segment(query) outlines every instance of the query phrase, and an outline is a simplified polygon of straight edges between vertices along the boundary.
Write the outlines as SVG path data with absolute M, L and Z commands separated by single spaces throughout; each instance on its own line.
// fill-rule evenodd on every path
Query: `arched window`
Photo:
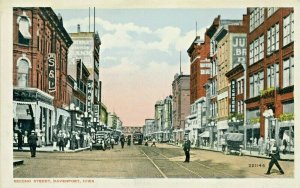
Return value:
M 21 87 L 27 87 L 28 85 L 28 79 L 29 65 L 28 61 L 24 59 L 20 59 L 22 60 L 19 60 L 18 65 L 18 86 Z
M 29 28 L 31 25 L 30 19 L 27 16 L 25 12 L 23 12 L 23 15 L 18 17 L 17 22 L 19 25 L 19 29 L 18 36 L 19 42 L 20 44 L 29 45 L 29 40 L 31 39 L 31 35 L 29 29 Z

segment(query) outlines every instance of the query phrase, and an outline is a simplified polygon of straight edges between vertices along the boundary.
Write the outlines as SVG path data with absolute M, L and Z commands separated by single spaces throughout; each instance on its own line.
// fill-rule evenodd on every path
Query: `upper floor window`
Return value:
M 262 59 L 263 59 L 264 55 L 264 35 L 261 36 L 253 41 L 250 45 L 249 52 L 250 52 L 249 55 L 249 61 L 250 65 L 257 62 L 258 61 Z
M 274 87 L 276 85 L 277 88 L 279 85 L 279 64 L 277 63 L 272 65 L 267 68 L 267 85 L 268 89 L 270 87 Z
M 275 51 L 279 49 L 279 25 L 278 23 L 276 24 L 270 28 L 267 32 L 267 55 L 269 55 Z
M 262 70 L 261 72 L 259 72 L 251 76 L 250 76 L 249 80 L 250 78 L 250 90 L 249 94 L 250 98 L 253 97 L 257 96 L 261 93 L 259 92 L 265 88 L 263 86 L 264 82 L 264 75 Z
M 255 9 L 251 12 L 250 17 L 250 32 L 251 32 L 256 28 L 262 23 L 263 23 L 264 19 L 264 8 L 253 8 Z
M 30 25 L 31 27 L 31 22 L 29 18 L 28 17 L 24 11 L 22 15 L 17 18 L 17 22 L 19 26 L 18 37 L 18 41 L 20 44 L 29 45 L 29 40 L 31 39 L 31 35 L 29 29 Z
M 294 13 L 289 14 L 287 17 L 284 18 L 283 23 L 283 46 L 284 46 L 294 41 Z
M 283 87 L 285 87 L 289 86 L 294 85 L 294 57 L 289 57 L 289 58 L 284 60 L 283 63 Z
M 20 59 L 17 63 L 18 71 L 17 71 L 18 87 L 27 87 L 28 85 L 28 77 L 30 65 L 28 61 L 25 59 Z
M 273 14 L 278 10 L 278 7 L 269 7 L 268 10 L 268 14 L 267 12 L 268 16 L 269 17 Z

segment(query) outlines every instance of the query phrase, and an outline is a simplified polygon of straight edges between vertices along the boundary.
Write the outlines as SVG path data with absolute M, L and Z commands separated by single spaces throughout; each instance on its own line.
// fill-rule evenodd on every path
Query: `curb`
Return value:
M 67 150 L 63 151 L 55 150 L 56 151 L 51 150 L 47 151 L 48 150 L 36 150 L 37 153 L 75 153 L 90 149 L 88 146 L 87 148 L 83 148 L 74 150 Z M 13 149 L 14 152 L 30 152 L 30 150 L 23 150 Z
M 270 157 L 264 156 L 259 156 L 247 154 L 243 153 L 243 156 L 253 157 L 266 159 L 270 159 Z M 221 151 L 213 150 L 202 148 L 195 147 L 190 149 L 198 150 L 202 150 L 214 152 L 218 152 L 222 153 Z M 279 159 L 279 161 L 285 161 L 294 162 L 294 159 L 281 159 L 283 158 Z M 174 145 L 172 146 L 179 147 L 181 146 Z M 168 144 L 171 145 L 173 144 Z
M 14 160 L 13 162 L 13 166 L 23 165 L 24 164 L 24 160 Z

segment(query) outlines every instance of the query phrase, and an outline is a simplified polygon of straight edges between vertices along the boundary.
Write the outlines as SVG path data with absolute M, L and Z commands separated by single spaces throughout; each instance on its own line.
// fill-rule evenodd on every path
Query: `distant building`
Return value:
M 174 139 L 181 141 L 184 139 L 185 118 L 187 116 L 190 114 L 190 76 L 188 75 L 184 75 L 180 74 L 180 75 L 176 74 L 174 77 L 174 80 L 172 84 L 173 105 L 172 119 L 173 125 L 173 133 Z

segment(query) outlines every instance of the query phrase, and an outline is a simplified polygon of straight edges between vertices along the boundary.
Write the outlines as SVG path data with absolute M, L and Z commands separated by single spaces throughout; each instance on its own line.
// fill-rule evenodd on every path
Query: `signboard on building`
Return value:
M 48 56 L 48 88 L 49 92 L 54 92 L 56 89 L 56 63 L 55 59 L 56 57 L 55 53 L 49 53 Z
M 94 116 L 96 119 L 98 123 L 99 120 L 99 105 L 94 105 Z
M 87 83 L 87 88 L 86 99 L 86 103 L 87 111 L 89 115 L 92 115 L 92 98 L 93 94 L 92 96 L 93 92 L 93 82 L 92 80 L 88 80 Z
M 233 68 L 236 64 L 245 63 L 246 63 L 247 48 L 246 36 L 233 36 L 232 39 L 232 58 Z
M 236 111 L 236 80 L 231 80 L 231 84 L 230 89 L 231 87 L 231 93 L 230 98 L 231 96 L 230 103 L 230 111 L 231 113 L 235 113 Z

